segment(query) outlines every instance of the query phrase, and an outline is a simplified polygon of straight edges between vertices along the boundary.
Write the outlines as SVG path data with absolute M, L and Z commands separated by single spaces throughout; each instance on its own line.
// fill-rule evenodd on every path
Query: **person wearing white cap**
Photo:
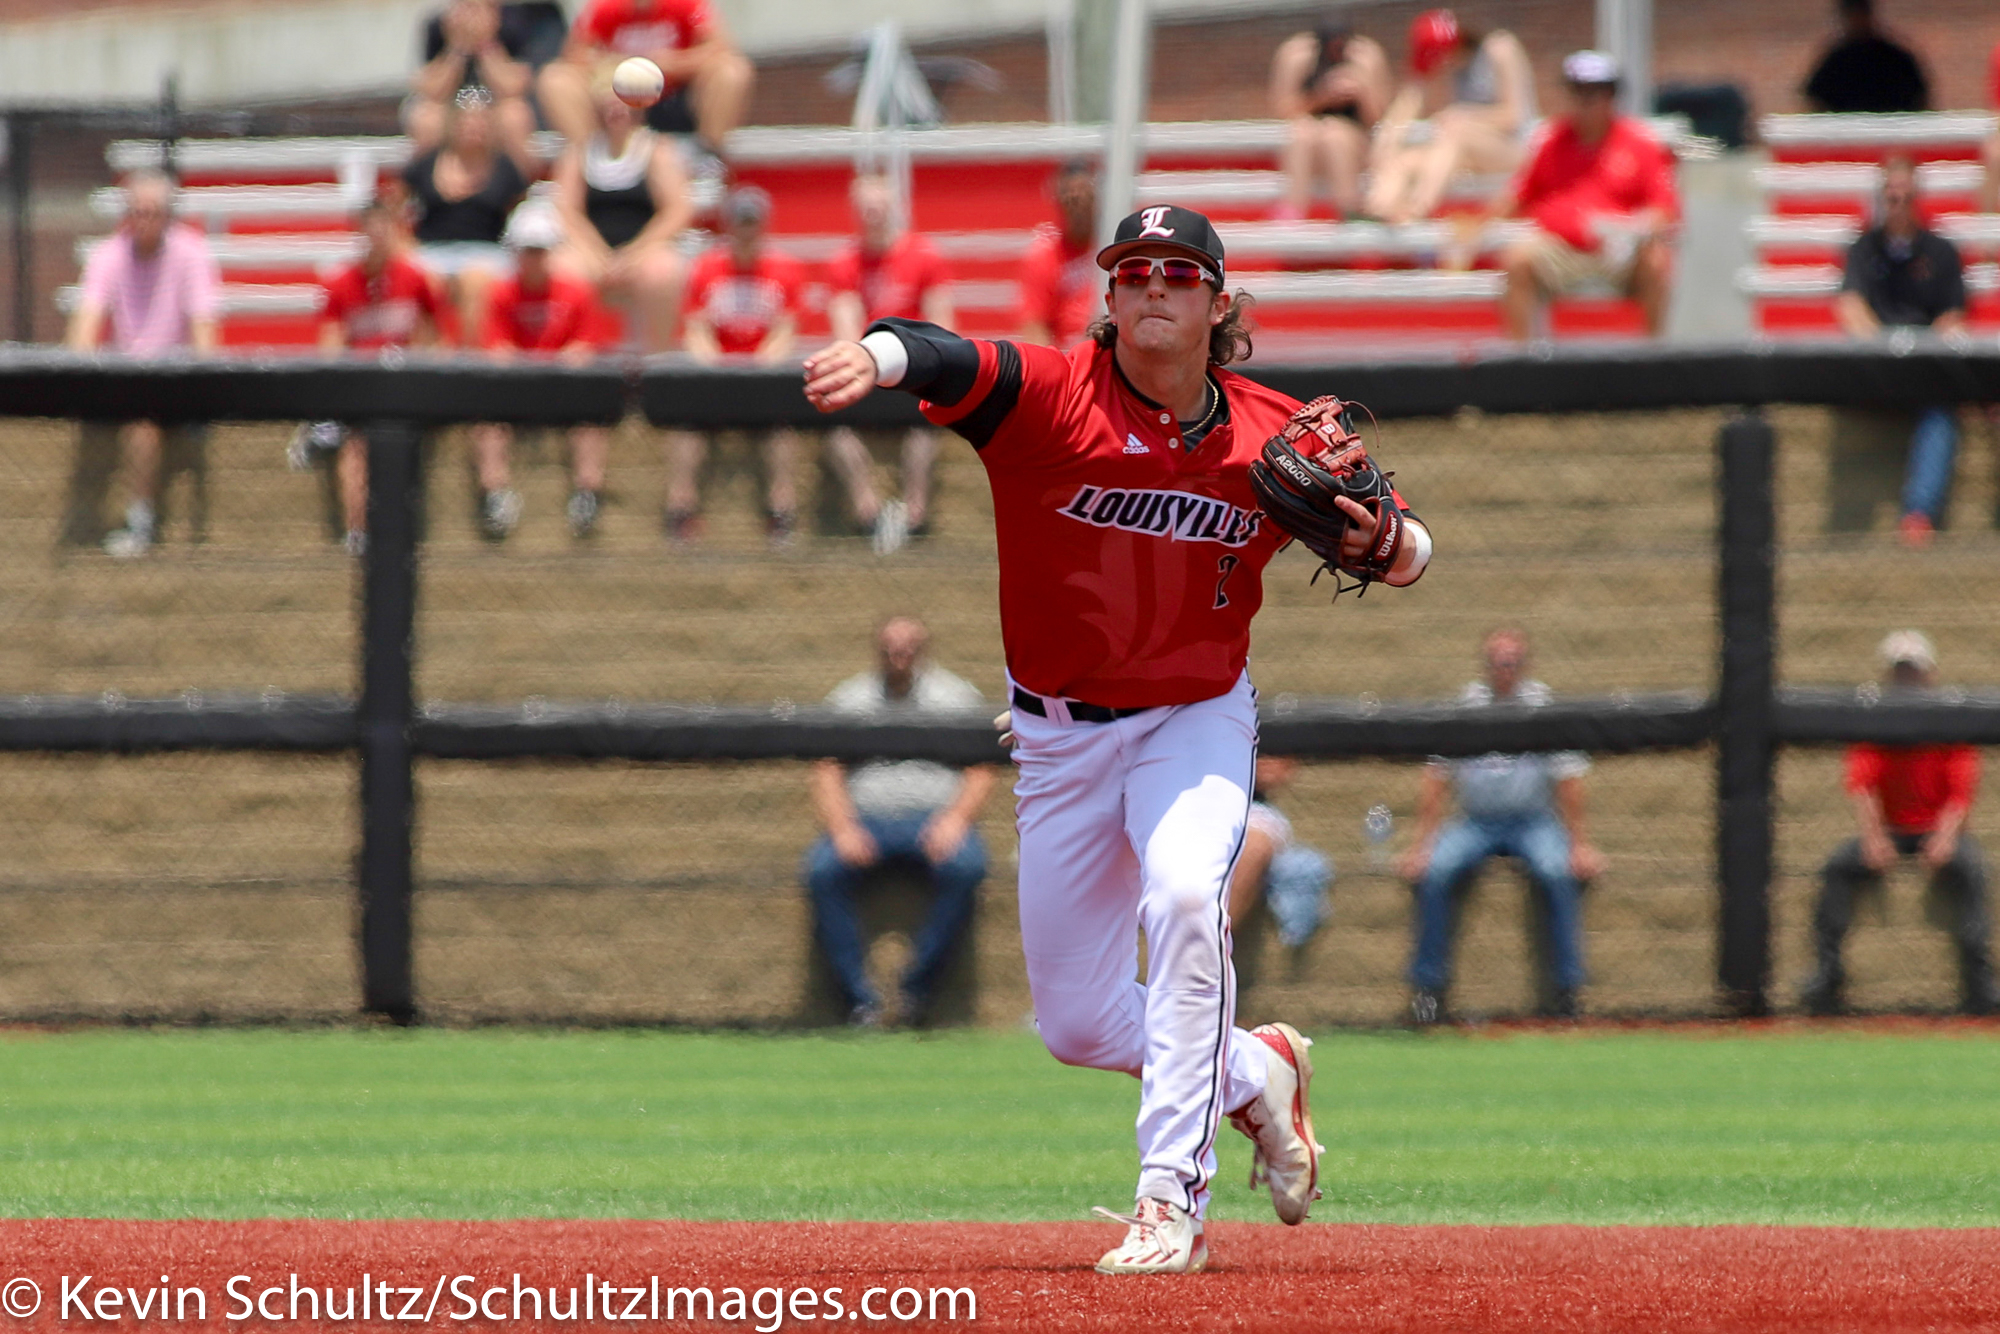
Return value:
M 515 259 L 516 272 L 492 287 L 478 345 L 496 360 L 527 356 L 556 357 L 573 364 L 589 361 L 610 338 L 609 319 L 588 282 L 557 270 L 550 260 L 566 239 L 561 219 L 552 206 L 534 199 L 518 206 L 509 219 L 502 240 Z M 473 453 L 481 495 L 479 514 L 482 535 L 493 542 L 506 539 L 519 522 L 524 505 L 512 482 L 508 455 L 514 434 L 510 425 L 484 422 L 472 428 Z M 591 536 L 597 525 L 609 446 L 609 431 L 601 426 L 576 426 L 569 431 L 571 494 L 566 511 L 573 537 Z
M 1476 223 L 1519 214 L 1535 223 L 1533 233 L 1510 246 L 1502 257 L 1508 283 L 1502 297 L 1502 316 L 1510 337 L 1528 339 L 1545 299 L 1589 286 L 1606 285 L 1640 303 L 1648 333 L 1658 337 L 1664 326 L 1671 281 L 1670 236 L 1679 212 L 1672 157 L 1639 120 L 1618 113 L 1614 102 L 1621 75 L 1617 59 L 1604 51 L 1573 52 L 1562 64 L 1570 104 L 1565 114 L 1545 123 L 1520 174 Z
M 1881 891 L 1884 873 L 1900 859 L 1914 857 L 1930 874 L 1929 891 L 1958 950 L 1962 1012 L 1982 1015 L 2000 1013 L 2000 990 L 1996 990 L 1990 959 L 1984 859 L 1980 845 L 1966 827 L 1979 776 L 1979 752 L 1969 744 L 1901 746 L 1859 744 L 1848 748 L 1845 783 L 1860 832 L 1837 849 L 1822 867 L 1820 895 L 1813 919 L 1818 968 L 1802 989 L 1799 1003 L 1814 1015 L 1838 1014 L 1846 1005 L 1842 947 L 1859 894 Z M 1918 630 L 1889 633 L 1878 648 L 1888 693 L 1928 691 L 1937 685 L 1937 658 L 1930 639 Z

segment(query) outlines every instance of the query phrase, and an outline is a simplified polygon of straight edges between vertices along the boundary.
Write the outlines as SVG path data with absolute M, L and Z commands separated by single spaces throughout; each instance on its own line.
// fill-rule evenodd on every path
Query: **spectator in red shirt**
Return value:
M 525 356 L 553 357 L 578 365 L 595 357 L 605 340 L 609 322 L 589 283 L 555 270 L 550 257 L 563 243 L 562 222 L 552 207 L 537 200 L 520 205 L 511 215 L 503 239 L 515 259 L 516 273 L 496 284 L 490 296 L 479 346 L 496 361 Z M 471 436 L 481 498 L 479 512 L 482 535 L 492 542 L 504 541 L 518 524 L 524 505 L 512 482 L 508 455 L 515 432 L 506 424 L 484 423 L 473 426 Z M 573 537 L 584 538 L 594 533 L 600 513 L 610 433 L 604 426 L 576 426 L 569 429 L 571 492 L 566 511 Z
M 829 318 L 835 340 L 858 340 L 873 321 L 893 317 L 923 320 L 949 328 L 954 321 L 947 270 L 930 240 L 905 228 L 894 189 L 884 175 L 863 173 L 855 178 L 850 195 L 860 234 L 831 262 Z M 870 451 L 852 428 L 837 428 L 828 433 L 828 454 L 847 488 L 855 519 L 872 533 L 876 554 L 887 555 L 901 548 L 912 533 L 927 533 L 930 480 L 938 445 L 935 431 L 916 427 L 903 434 L 901 445 L 902 499 L 882 499 L 875 489 Z
M 1679 213 L 1671 156 L 1638 120 L 1618 114 L 1614 105 L 1620 74 L 1615 58 L 1603 52 L 1577 51 L 1563 65 L 1571 103 L 1568 114 L 1547 123 L 1521 173 L 1489 210 L 1489 218 L 1521 214 L 1535 222 L 1533 234 L 1509 248 L 1502 260 L 1508 278 L 1501 309 L 1511 337 L 1528 339 L 1542 300 L 1590 284 L 1607 283 L 1641 304 L 1648 332 L 1657 337 L 1663 330 L 1670 291 L 1672 254 L 1667 240 Z
M 546 65 L 537 81 L 541 104 L 550 124 L 572 144 L 584 143 L 597 128 L 590 93 L 592 82 L 628 56 L 644 56 L 660 67 L 666 81 L 666 95 L 647 112 L 647 124 L 661 133 L 693 135 L 706 152 L 720 159 L 727 136 L 742 120 L 754 79 L 753 66 L 735 46 L 709 0 L 588 0 L 574 21 L 563 57 Z
M 365 241 L 362 257 L 324 280 L 319 344 L 322 354 L 336 357 L 344 351 L 369 352 L 437 343 L 448 305 L 437 280 L 408 255 L 408 241 L 393 211 L 382 201 L 372 201 L 361 210 L 356 223 Z M 305 468 L 313 454 L 333 454 L 347 548 L 355 556 L 365 551 L 367 492 L 367 441 L 353 428 L 329 421 L 303 426 L 294 438 L 290 454 L 295 468 Z
M 773 202 L 760 187 L 743 187 L 731 192 L 722 205 L 728 240 L 706 252 L 695 264 L 689 282 L 684 348 L 696 360 L 709 365 L 736 358 L 768 366 L 784 361 L 792 354 L 804 277 L 797 261 L 766 246 L 765 240 Z M 666 523 L 675 541 L 691 541 L 700 532 L 698 478 L 708 447 L 704 434 L 676 430 L 666 435 L 668 478 Z M 774 549 L 793 543 L 797 529 L 796 436 L 790 429 L 767 432 L 763 444 L 767 488 L 766 535 Z
M 1863 744 L 1849 748 L 1845 783 L 1861 832 L 1836 850 L 1822 868 L 1822 885 L 1814 922 L 1819 967 L 1800 995 L 1807 1011 L 1821 1016 L 1842 1010 L 1845 976 L 1840 952 L 1858 893 L 1881 890 L 1884 873 L 1901 857 L 1915 857 L 1930 874 L 1930 893 L 1943 906 L 1959 956 L 1962 1011 L 1973 1014 L 2000 1014 L 2000 992 L 1996 990 L 1989 957 L 1984 859 L 1979 844 L 1965 826 L 1980 775 L 1978 751 L 1965 744 L 1898 747 Z M 1936 653 L 1927 637 L 1913 629 L 1887 635 L 1880 648 L 1890 691 L 1927 691 L 1937 685 Z
M 1103 273 L 1095 263 L 1097 195 L 1095 175 L 1088 164 L 1073 160 L 1059 169 L 1050 188 L 1060 221 L 1058 226 L 1039 226 L 1021 265 L 1022 310 L 1020 324 L 1022 340 L 1067 350 L 1082 339 L 1090 323 L 1105 313 Z

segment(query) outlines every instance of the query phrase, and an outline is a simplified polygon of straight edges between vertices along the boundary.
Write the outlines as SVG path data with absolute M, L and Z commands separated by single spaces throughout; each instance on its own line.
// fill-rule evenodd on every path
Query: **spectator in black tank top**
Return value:
M 404 129 L 419 153 L 441 144 L 449 109 L 457 94 L 468 87 L 484 87 L 494 96 L 498 135 L 511 154 L 526 158 L 529 139 L 536 127 L 535 115 L 527 100 L 533 74 L 525 60 L 532 33 L 524 16 L 506 9 L 495 0 L 452 0 L 448 7 L 428 22 L 424 31 L 423 64 L 413 78 L 411 95 L 405 102 L 402 114 Z
M 674 141 L 641 125 L 638 114 L 611 94 L 608 73 L 593 87 L 599 130 L 584 143 L 571 143 L 555 168 L 556 201 L 569 239 L 561 261 L 565 268 L 595 285 L 607 301 L 625 308 L 645 351 L 664 351 L 673 347 L 686 268 L 675 242 L 694 217 L 680 151 Z
M 402 176 L 412 201 L 419 262 L 445 282 L 464 329 L 477 330 L 483 323 L 483 295 L 494 279 L 510 270 L 512 263 L 500 243 L 509 212 L 528 190 L 530 165 L 496 146 L 492 97 L 483 88 L 461 90 L 447 119 L 444 145 L 411 161 Z
M 1273 58 L 1270 93 L 1273 114 L 1289 123 L 1288 142 L 1280 158 L 1288 189 L 1274 216 L 1297 220 L 1307 217 L 1321 182 L 1337 217 L 1356 214 L 1361 202 L 1360 176 L 1368 155 L 1370 132 L 1390 101 L 1392 82 L 1387 57 L 1376 41 L 1354 34 L 1350 25 L 1336 13 L 1327 17 L 1316 30 L 1298 33 L 1281 44 Z

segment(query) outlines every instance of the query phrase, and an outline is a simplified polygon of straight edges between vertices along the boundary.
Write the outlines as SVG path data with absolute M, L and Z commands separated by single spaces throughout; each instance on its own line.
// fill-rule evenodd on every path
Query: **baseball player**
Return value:
M 882 386 L 919 395 L 926 418 L 967 438 L 986 465 L 994 501 L 1017 784 L 1020 920 L 1039 1033 L 1057 1060 L 1140 1077 L 1138 1199 L 1123 1237 L 1097 1264 L 1102 1273 L 1196 1272 L 1207 1262 L 1202 1224 L 1224 1115 L 1252 1139 L 1281 1220 L 1301 1223 L 1318 1191 L 1307 1041 L 1286 1023 L 1236 1030 L 1226 897 L 1249 809 L 1257 741 L 1256 697 L 1244 672 L 1264 564 L 1295 534 L 1338 570 L 1398 585 L 1415 581 L 1430 557 L 1430 538 L 1374 470 L 1331 465 L 1351 441 L 1334 400 L 1299 403 L 1221 367 L 1249 350 L 1240 310 L 1225 287 L 1223 248 L 1207 217 L 1185 208 L 1158 205 L 1125 217 L 1096 261 L 1109 275 L 1105 319 L 1073 350 L 964 338 L 918 320 L 878 319 L 859 341 L 838 341 L 805 363 L 806 397 L 824 412 L 848 407 Z M 1135 918 L 1149 940 L 1147 979 L 1138 984 Z M 1290 535 L 1266 515 L 1291 511 L 1300 530 Z

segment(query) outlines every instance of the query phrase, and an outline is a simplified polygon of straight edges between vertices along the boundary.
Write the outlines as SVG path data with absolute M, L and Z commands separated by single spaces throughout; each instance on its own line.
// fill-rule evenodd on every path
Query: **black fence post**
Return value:
M 413 837 L 415 801 L 412 746 L 413 700 L 413 645 L 421 476 L 418 428 L 407 422 L 371 422 L 366 425 L 369 482 L 368 531 L 362 635 L 362 686 L 359 717 L 362 817 L 359 881 L 364 1009 L 402 1025 L 416 1020 L 412 954 Z
M 1775 583 L 1774 435 L 1767 421 L 1753 410 L 1731 420 L 1720 432 L 1721 537 L 1719 595 L 1722 622 L 1717 783 L 1717 864 L 1720 894 L 1718 970 L 1722 1001 L 1738 1017 L 1767 1014 L 1771 959 L 1769 889 L 1773 858 Z

